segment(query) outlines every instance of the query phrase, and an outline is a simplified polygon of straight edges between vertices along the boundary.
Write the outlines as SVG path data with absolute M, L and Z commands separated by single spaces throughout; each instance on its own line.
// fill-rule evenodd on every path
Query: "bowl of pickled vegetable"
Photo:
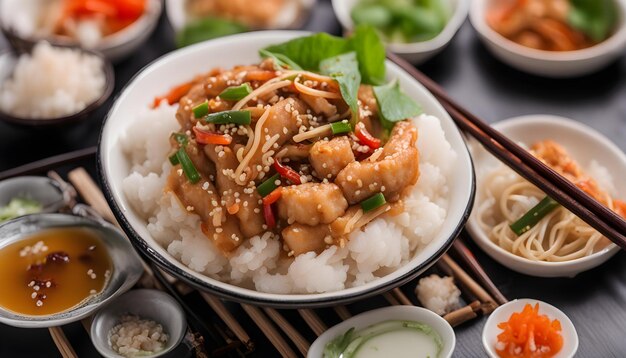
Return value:
M 470 1 L 458 0 L 332 0 L 333 8 L 338 19 L 346 30 L 350 31 L 357 25 L 366 24 L 375 27 L 385 42 L 389 50 L 416 64 L 423 63 L 441 51 L 450 43 L 467 16 Z

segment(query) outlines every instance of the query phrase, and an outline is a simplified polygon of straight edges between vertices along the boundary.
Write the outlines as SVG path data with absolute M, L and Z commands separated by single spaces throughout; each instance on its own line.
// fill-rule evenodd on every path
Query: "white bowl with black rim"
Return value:
M 121 92 L 105 120 L 99 141 L 98 168 L 106 197 L 116 217 L 137 249 L 166 271 L 196 287 L 224 298 L 249 303 L 278 307 L 296 308 L 329 306 L 353 301 L 378 294 L 408 282 L 427 269 L 448 249 L 463 226 L 471 210 L 475 188 L 473 167 L 467 148 L 459 131 L 452 120 L 439 103 L 424 87 L 393 63 L 387 62 L 388 78 L 397 78 L 405 93 L 421 104 L 425 113 L 437 116 L 440 120 L 447 139 L 459 157 L 448 182 L 450 202 L 447 216 L 438 235 L 406 264 L 390 274 L 361 286 L 344 289 L 339 291 L 315 294 L 274 294 L 255 291 L 217 280 L 192 270 L 176 259 L 152 237 L 147 228 L 147 222 L 134 209 L 122 190 L 122 180 L 129 175 L 132 164 L 124 153 L 119 142 L 129 124 L 129 119 L 152 102 L 154 96 L 199 73 L 204 73 L 214 67 L 229 68 L 236 64 L 258 63 L 258 50 L 267 46 L 311 34 L 306 32 L 290 31 L 265 31 L 231 36 L 194 45 L 173 52 L 156 61 L 137 74 Z
M 573 120 L 561 117 L 549 115 L 528 115 L 505 120 L 495 123 L 493 127 L 515 142 L 527 145 L 543 140 L 551 139 L 564 146 L 571 156 L 585 169 L 593 160 L 609 171 L 612 175 L 618 198 L 626 199 L 626 182 L 619 179 L 626 176 L 626 155 L 606 137 L 592 128 Z M 596 267 L 607 261 L 621 249 L 612 243 L 602 249 L 587 256 L 572 260 L 559 262 L 535 261 L 514 254 L 504 249 L 492 241 L 478 223 L 477 210 L 471 215 L 467 227 L 474 241 L 484 251 L 495 260 L 514 271 L 533 276 L 542 277 L 573 277 L 578 274 Z M 479 145 L 472 145 L 472 154 L 476 167 L 478 191 L 476 197 L 477 209 L 485 200 L 481 185 L 482 178 L 501 163 Z

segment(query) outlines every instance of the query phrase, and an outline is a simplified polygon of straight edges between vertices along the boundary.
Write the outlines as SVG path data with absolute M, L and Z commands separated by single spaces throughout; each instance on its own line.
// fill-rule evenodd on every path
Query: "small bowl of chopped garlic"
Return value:
M 136 289 L 123 295 L 97 313 L 93 320 L 90 333 L 93 344 L 100 354 L 107 358 L 130 357 L 158 357 L 174 350 L 181 342 L 185 334 L 187 327 L 184 311 L 175 299 L 163 292 L 149 289 Z

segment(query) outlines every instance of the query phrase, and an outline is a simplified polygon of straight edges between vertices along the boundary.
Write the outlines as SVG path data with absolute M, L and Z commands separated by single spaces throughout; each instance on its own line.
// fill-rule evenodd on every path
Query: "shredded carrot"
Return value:
M 162 100 L 167 100 L 168 104 L 172 105 L 180 101 L 180 99 L 188 93 L 193 85 L 193 82 L 187 82 L 172 88 L 168 93 L 162 96 L 157 96 L 154 100 L 153 107 L 157 108 Z
M 516 312 L 511 315 L 508 321 L 498 324 L 498 327 L 504 331 L 497 336 L 498 341 L 496 345 L 496 350 L 499 356 L 503 358 L 546 358 L 555 356 L 561 349 L 563 345 L 563 338 L 561 335 L 561 323 L 556 319 L 551 321 L 548 316 L 539 314 L 539 303 L 534 306 L 526 304 L 522 312 Z

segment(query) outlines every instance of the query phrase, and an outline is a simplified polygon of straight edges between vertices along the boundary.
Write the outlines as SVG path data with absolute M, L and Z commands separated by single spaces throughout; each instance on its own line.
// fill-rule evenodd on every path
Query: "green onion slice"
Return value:
M 257 187 L 257 191 L 261 196 L 262 198 L 268 195 L 279 186 L 275 184 L 275 180 L 279 180 L 281 174 L 277 173 L 262 183 L 258 186 Z
M 553 199 L 547 196 L 536 205 L 532 208 L 519 219 L 510 225 L 511 230 L 519 236 L 523 234 L 529 230 L 533 227 L 542 219 L 553 210 L 559 206 L 560 204 Z
M 198 172 L 193 163 L 186 152 L 185 152 L 184 148 L 180 148 L 176 154 L 178 161 L 181 165 L 184 172 L 187 178 L 191 183 L 195 183 L 200 180 L 200 176 Z
M 176 152 L 170 156 L 169 159 L 170 162 L 173 166 L 179 164 L 179 161 L 177 156 L 177 152 Z
M 222 91 L 219 95 L 220 98 L 225 100 L 238 101 L 244 98 L 252 92 L 252 88 L 249 83 L 243 83 L 242 85 L 229 87 Z
M 362 209 L 364 213 L 374 210 L 386 204 L 386 201 L 384 196 L 382 193 L 378 193 L 374 195 L 365 200 L 360 203 Z
M 240 125 L 249 125 L 251 122 L 251 112 L 246 110 L 237 111 L 231 110 L 229 111 L 224 111 L 210 114 L 206 116 L 204 120 L 208 123 L 221 124 L 228 124 L 232 123 Z
M 186 146 L 187 145 L 189 140 L 187 135 L 183 133 L 172 133 L 172 135 L 176 141 L 177 142 L 182 146 Z
M 194 107 L 193 108 L 192 110 L 195 118 L 200 118 L 207 115 L 209 112 L 208 100 Z
M 331 124 L 331 130 L 334 135 L 346 133 L 348 133 L 352 131 L 352 127 L 350 123 L 341 121 L 342 122 L 336 122 Z

